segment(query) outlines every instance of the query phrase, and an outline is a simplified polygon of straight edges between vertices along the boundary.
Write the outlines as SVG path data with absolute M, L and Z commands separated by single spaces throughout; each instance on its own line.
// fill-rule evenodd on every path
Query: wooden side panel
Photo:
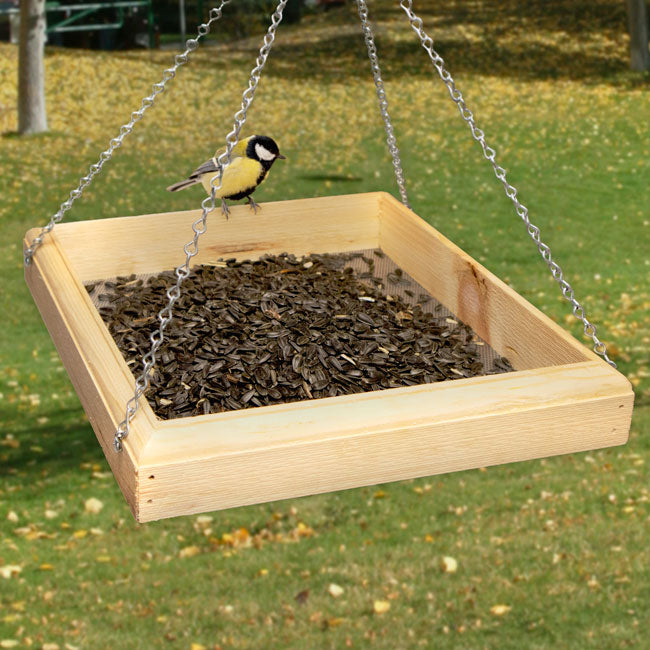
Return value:
M 145 402 L 133 424 L 123 455 L 112 451 L 113 432 L 133 391 L 133 377 L 82 285 L 84 281 L 171 268 L 182 261 L 182 245 L 189 239 L 196 212 L 75 223 L 59 226 L 39 250 L 25 277 L 114 473 L 137 519 L 142 521 L 521 460 L 621 444 L 628 438 L 633 395 L 629 382 L 499 280 L 389 195 L 370 194 L 265 204 L 257 217 L 241 206 L 227 223 L 218 213 L 213 214 L 195 262 L 210 262 L 219 257 L 256 257 L 265 253 L 335 252 L 381 246 L 385 252 L 495 348 L 511 359 L 520 372 L 160 422 Z
M 522 370 L 589 360 L 600 360 L 597 356 L 577 341 L 564 330 L 463 251 L 390 195 L 385 194 L 380 205 L 380 246 L 390 257 L 465 323 L 469 325 L 500 354 L 507 357 L 515 368 Z M 540 264 L 540 273 L 545 271 Z
M 199 254 L 193 259 L 192 264 L 208 263 L 221 257 L 256 258 L 265 253 L 291 252 L 298 255 L 314 252 L 339 252 L 377 247 L 378 243 L 378 209 L 379 193 L 264 203 L 256 216 L 247 206 L 233 206 L 230 219 L 226 220 L 218 209 L 209 215 L 207 232 L 199 239 Z M 185 261 L 183 247 L 193 236 L 192 225 L 201 215 L 200 209 L 192 211 L 79 222 L 58 225 L 54 232 L 80 280 L 84 282 L 124 275 L 154 272 L 174 268 Z
M 594 362 L 470 378 L 284 404 L 157 422 L 155 435 L 146 447 L 143 464 L 163 464 L 173 462 L 178 454 L 187 459 L 265 449 L 271 446 L 301 444 L 325 437 L 332 438 L 395 428 L 407 428 L 431 422 L 448 422 L 462 416 L 478 420 L 498 411 L 526 410 L 535 407 L 546 407 L 588 399 L 632 394 L 631 386 L 625 377 L 605 364 Z
M 132 394 L 132 377 L 116 348 L 111 350 L 112 341 L 83 287 L 75 280 L 54 240 L 51 239 L 40 248 L 31 265 L 25 269 L 25 278 L 39 310 L 108 461 L 122 491 L 133 512 L 137 517 L 137 459 L 152 433 L 151 424 L 153 414 L 143 409 L 133 426 L 124 453 L 116 454 L 112 448 L 114 431 L 123 414 L 126 401 Z
M 612 397 L 536 410 L 490 415 L 479 421 L 466 420 L 379 432 L 373 435 L 318 439 L 310 444 L 270 448 L 262 452 L 249 452 L 191 461 L 177 460 L 171 464 L 142 468 L 141 495 L 139 522 L 352 488 L 381 483 L 625 444 L 628 438 L 632 399 Z
M 139 511 L 142 521 L 324 492 L 622 444 L 627 441 L 633 400 L 632 388 L 622 376 L 602 364 L 592 362 L 561 367 L 533 371 L 449 382 L 432 385 L 327 399 L 300 404 L 291 409 L 276 407 L 252 409 L 249 418 L 208 416 L 200 423 L 178 421 L 165 423 L 148 444 L 143 461 Z

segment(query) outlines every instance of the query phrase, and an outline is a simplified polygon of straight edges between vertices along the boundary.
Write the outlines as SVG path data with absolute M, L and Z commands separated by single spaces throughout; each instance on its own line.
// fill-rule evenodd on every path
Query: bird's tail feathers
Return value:
M 200 179 L 185 179 L 185 180 L 178 182 L 167 187 L 167 191 L 173 192 L 181 190 L 200 182 Z

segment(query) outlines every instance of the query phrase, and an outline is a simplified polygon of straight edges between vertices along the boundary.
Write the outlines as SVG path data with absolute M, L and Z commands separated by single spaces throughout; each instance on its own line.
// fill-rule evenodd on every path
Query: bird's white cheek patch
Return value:
M 264 160 L 269 161 L 274 159 L 275 155 L 269 151 L 261 144 L 255 144 L 255 151 L 257 156 L 260 160 Z

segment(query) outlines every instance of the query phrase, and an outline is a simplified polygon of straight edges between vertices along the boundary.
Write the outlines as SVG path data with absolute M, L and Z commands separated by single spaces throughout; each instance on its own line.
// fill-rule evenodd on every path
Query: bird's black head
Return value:
M 265 167 L 270 167 L 276 159 L 285 159 L 285 156 L 281 155 L 278 146 L 274 140 L 268 136 L 256 135 L 250 138 L 247 146 L 246 153 L 247 157 L 257 160 Z

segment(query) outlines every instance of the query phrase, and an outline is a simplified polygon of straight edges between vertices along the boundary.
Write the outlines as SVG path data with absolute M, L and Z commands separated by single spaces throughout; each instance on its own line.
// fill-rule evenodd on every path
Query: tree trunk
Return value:
M 184 0 L 179 0 L 179 21 L 181 41 L 181 51 L 185 50 L 185 43 L 187 35 L 186 30 L 186 25 L 185 4 Z
M 630 37 L 630 49 L 631 57 L 630 64 L 632 69 L 638 71 L 650 70 L 650 58 L 648 24 L 648 17 L 646 5 L 646 0 L 626 0 L 627 10 L 628 26 Z
M 18 129 L 21 134 L 35 133 L 47 130 L 47 123 L 45 103 L 44 80 L 45 4 L 45 0 L 20 0 L 20 28 L 18 82 Z

